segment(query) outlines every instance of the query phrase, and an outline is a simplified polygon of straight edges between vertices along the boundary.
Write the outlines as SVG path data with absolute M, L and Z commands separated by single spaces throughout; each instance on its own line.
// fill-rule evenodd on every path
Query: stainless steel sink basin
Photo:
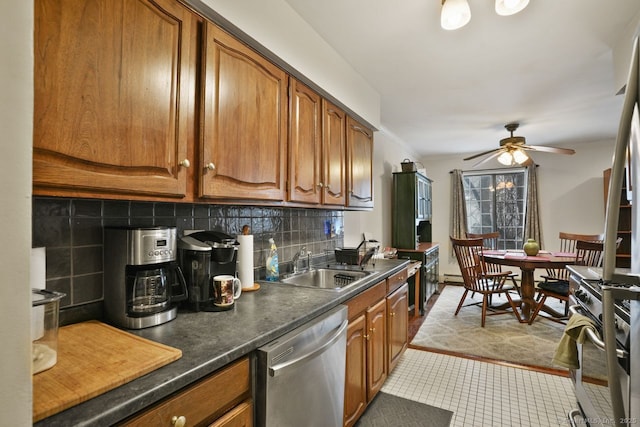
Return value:
M 297 286 L 321 289 L 336 290 L 341 290 L 358 283 L 372 272 L 368 271 L 358 271 L 342 269 L 318 268 L 292 275 L 280 280 L 284 283 Z

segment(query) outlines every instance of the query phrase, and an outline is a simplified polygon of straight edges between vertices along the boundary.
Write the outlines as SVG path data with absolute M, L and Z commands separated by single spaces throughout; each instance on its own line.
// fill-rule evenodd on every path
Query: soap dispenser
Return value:
M 279 277 L 279 263 L 277 249 L 274 239 L 270 237 L 269 242 L 270 246 L 269 253 L 266 260 L 266 281 L 278 281 Z

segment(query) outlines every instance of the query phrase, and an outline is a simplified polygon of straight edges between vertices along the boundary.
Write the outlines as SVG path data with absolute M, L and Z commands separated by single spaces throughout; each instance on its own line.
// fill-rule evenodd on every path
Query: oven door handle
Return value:
M 606 347 L 604 342 L 592 328 L 586 328 L 586 334 L 589 339 L 596 347 L 602 351 L 606 351 L 605 349 Z M 616 350 L 616 355 L 619 359 L 623 359 L 627 357 L 627 353 L 623 350 L 618 348 Z M 577 309 L 581 308 L 580 305 L 573 305 L 569 307 L 570 314 L 580 314 Z

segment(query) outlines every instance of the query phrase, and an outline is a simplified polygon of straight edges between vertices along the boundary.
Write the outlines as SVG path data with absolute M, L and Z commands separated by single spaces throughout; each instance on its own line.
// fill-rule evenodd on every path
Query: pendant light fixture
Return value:
M 470 8 L 467 0 L 442 0 L 441 23 L 442 28 L 448 30 L 454 30 L 462 27 L 470 21 L 471 15 Z
M 503 16 L 507 16 L 512 15 L 521 11 L 529 4 L 529 0 L 496 0 L 495 5 L 495 9 L 497 14 Z
M 471 13 L 469 5 L 467 0 L 442 0 L 441 19 L 441 27 L 446 30 L 453 30 L 458 29 L 464 26 L 470 21 Z M 505 16 L 512 15 L 521 11 L 528 5 L 529 0 L 495 0 L 495 10 L 498 15 Z

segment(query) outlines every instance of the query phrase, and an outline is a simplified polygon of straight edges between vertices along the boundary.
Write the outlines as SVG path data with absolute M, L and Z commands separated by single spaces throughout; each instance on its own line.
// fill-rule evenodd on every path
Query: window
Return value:
M 500 232 L 497 249 L 519 249 L 523 246 L 524 227 L 527 193 L 527 180 L 525 167 L 517 169 L 469 172 L 463 172 L 463 181 L 466 205 L 467 229 L 468 233 L 486 233 L 496 231 Z

